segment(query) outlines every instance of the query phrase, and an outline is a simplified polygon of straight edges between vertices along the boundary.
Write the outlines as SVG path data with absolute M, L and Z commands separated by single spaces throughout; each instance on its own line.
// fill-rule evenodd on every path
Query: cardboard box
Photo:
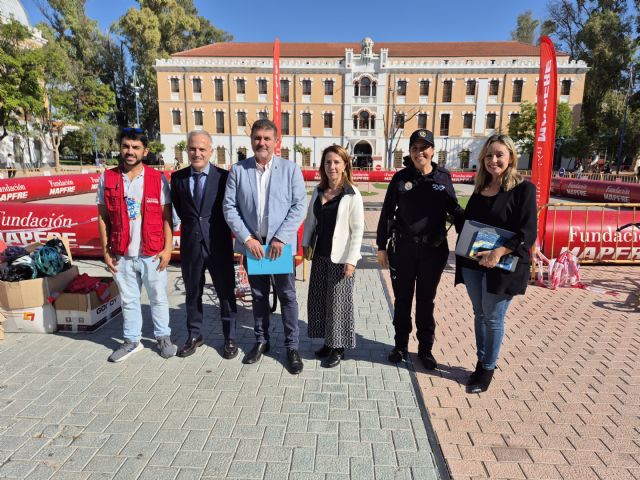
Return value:
M 121 297 L 118 293 L 118 295 L 112 297 L 109 301 L 109 306 L 108 311 L 109 315 L 109 319 L 113 319 L 122 313 Z M 118 289 L 114 281 L 113 286 Z
M 22 309 L 38 307 L 43 305 L 49 303 L 49 297 L 54 293 L 62 292 L 68 285 L 78 274 L 78 270 L 77 266 L 72 266 L 71 268 L 53 277 L 49 277 L 13 282 L 0 281 L 0 307 L 6 310 Z
M 78 268 L 73 265 L 70 269 L 63 272 L 54 277 L 48 277 L 22 281 L 18 282 L 10 282 L 0 281 L 0 307 L 8 310 L 15 309 L 23 309 L 41 306 L 49 302 L 49 296 L 54 293 L 61 293 L 67 286 L 78 274 Z M 44 244 L 38 243 L 32 243 L 24 247 L 28 250 L 27 251 L 32 252 Z M 62 238 L 61 239 L 69 255 L 69 259 L 72 261 L 68 239 Z
M 100 279 L 109 284 L 109 290 L 110 298 L 105 302 L 101 301 L 96 292 L 91 292 L 87 294 L 81 293 L 63 293 L 57 298 L 55 302 L 58 330 L 77 333 L 80 332 L 93 332 L 108 322 L 112 317 L 110 314 L 110 304 L 117 305 L 121 304 L 115 299 L 119 298 L 119 292 L 117 286 L 111 277 L 101 277 Z
M 0 309 L 0 312 L 5 316 L 6 320 L 4 323 L 4 331 L 14 333 L 52 333 L 56 331 L 57 327 L 55 309 L 48 303 L 42 306 L 23 309 Z

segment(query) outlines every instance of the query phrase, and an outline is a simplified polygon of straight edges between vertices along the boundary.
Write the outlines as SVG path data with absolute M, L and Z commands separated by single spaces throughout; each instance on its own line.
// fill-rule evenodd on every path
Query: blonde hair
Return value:
M 478 170 L 475 179 L 474 193 L 480 193 L 491 181 L 491 177 L 486 170 L 484 163 L 484 159 L 490 146 L 494 143 L 500 143 L 506 147 L 509 152 L 509 164 L 507 168 L 500 178 L 502 188 L 507 192 L 512 189 L 524 180 L 517 170 L 516 162 L 517 158 L 517 150 L 514 141 L 507 135 L 493 135 L 488 138 L 480 152 Z
M 346 149 L 338 145 L 331 145 L 323 150 L 319 170 L 321 181 L 320 179 L 319 187 L 322 191 L 328 187 L 329 183 L 328 177 L 324 167 L 326 157 L 328 153 L 335 153 L 345 162 L 345 169 L 343 172 L 342 178 L 340 182 L 341 187 L 345 182 L 350 185 L 353 185 L 351 165 L 351 159 Z

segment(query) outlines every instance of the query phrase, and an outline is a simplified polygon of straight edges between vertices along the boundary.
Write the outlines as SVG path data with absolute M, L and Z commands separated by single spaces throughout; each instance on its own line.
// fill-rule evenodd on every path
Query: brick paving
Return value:
M 239 358 L 227 362 L 220 357 L 221 329 L 215 321 L 206 332 L 206 346 L 187 359 L 162 360 L 150 346 L 122 365 L 107 364 L 106 358 L 121 334 L 121 321 L 114 321 L 93 335 L 9 335 L 0 345 L 0 478 L 107 479 L 266 478 L 311 480 L 351 478 L 376 479 L 480 478 L 505 479 L 640 479 L 640 376 L 637 371 L 640 342 L 640 312 L 633 303 L 640 285 L 637 267 L 582 267 L 585 284 L 620 291 L 617 297 L 594 291 L 564 289 L 554 292 L 535 287 L 514 300 L 508 314 L 505 339 L 499 367 L 489 392 L 467 396 L 463 383 L 476 362 L 471 307 L 463 286 L 453 287 L 453 256 L 442 278 L 436 306 L 438 325 L 435 353 L 441 368 L 427 373 L 415 359 L 400 369 L 385 362 L 392 340 L 389 274 L 376 269 L 373 247 L 367 245 L 356 281 L 358 347 L 338 369 L 325 370 L 311 357 L 321 342 L 306 339 L 305 282 L 298 282 L 301 311 L 301 352 L 306 364 L 304 374 L 294 378 L 283 370 L 282 328 L 277 317 L 272 324 L 275 349 L 257 365 L 243 366 Z M 173 265 L 170 285 L 174 338 L 181 343 L 185 339 L 183 294 L 178 267 Z M 381 191 L 367 198 L 365 243 L 373 244 Z M 246 351 L 253 343 L 250 311 L 244 306 L 239 317 L 240 347 Z M 216 317 L 215 294 L 205 296 L 205 312 Z M 91 271 L 95 262 L 80 262 L 84 271 Z

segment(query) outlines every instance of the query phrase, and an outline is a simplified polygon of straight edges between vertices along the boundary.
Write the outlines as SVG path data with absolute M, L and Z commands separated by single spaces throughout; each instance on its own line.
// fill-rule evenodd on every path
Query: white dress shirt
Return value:
M 266 238 L 268 235 L 268 199 L 272 162 L 272 158 L 263 166 L 256 161 L 256 172 L 258 196 L 259 201 L 258 210 L 259 233 L 261 237 Z M 260 238 L 259 241 L 263 241 Z

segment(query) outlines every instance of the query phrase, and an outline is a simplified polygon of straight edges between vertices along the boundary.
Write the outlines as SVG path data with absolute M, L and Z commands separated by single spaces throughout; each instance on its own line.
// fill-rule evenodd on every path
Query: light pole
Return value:
M 620 139 L 617 152 L 616 167 L 616 174 L 619 174 L 622 162 L 623 152 L 623 148 L 625 132 L 627 120 L 628 101 L 633 85 L 633 78 L 634 74 L 633 69 L 633 64 L 632 62 L 630 69 L 629 85 L 624 99 L 624 111 L 623 122 L 621 128 L 620 135 Z
M 95 151 L 95 166 L 99 168 L 99 162 L 98 145 L 97 138 L 98 126 L 96 126 L 93 130 L 93 135 Z
M 139 112 L 139 94 L 140 90 L 144 88 L 144 85 L 139 83 L 136 72 L 134 70 L 133 79 L 131 85 L 134 91 L 135 96 L 136 118 L 136 127 L 140 127 Z
M 448 143 L 449 137 L 447 136 L 444 137 L 445 144 L 444 153 L 445 151 L 444 160 L 444 165 L 443 165 L 446 169 L 447 164 L 448 154 Z

